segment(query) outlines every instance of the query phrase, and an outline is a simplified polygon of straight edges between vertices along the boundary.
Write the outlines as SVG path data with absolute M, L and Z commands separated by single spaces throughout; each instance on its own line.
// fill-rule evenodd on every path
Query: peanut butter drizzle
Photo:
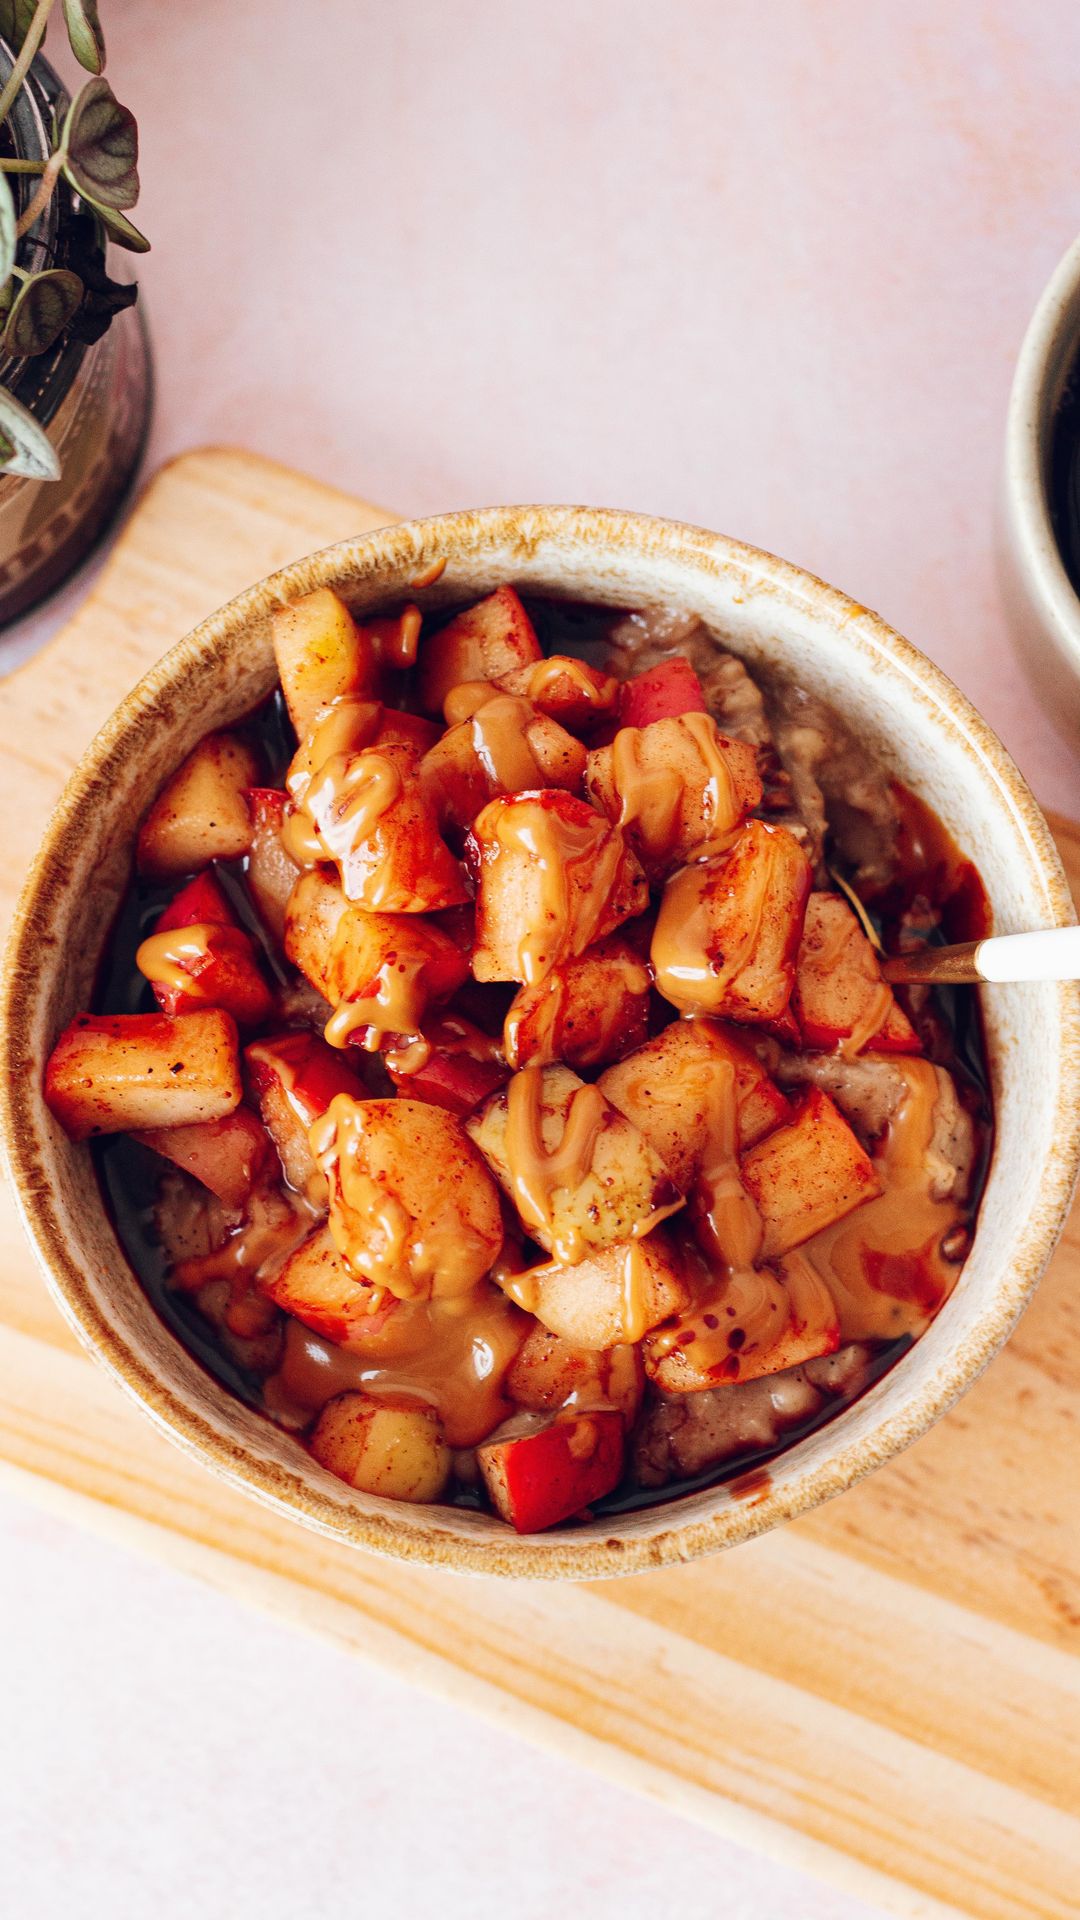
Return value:
M 497 696 L 498 690 L 493 682 L 484 680 L 462 682 L 450 689 L 445 698 L 443 708 L 444 717 L 449 727 L 469 720 L 489 701 Z
M 648 1265 L 640 1240 L 631 1240 L 622 1251 L 620 1266 L 620 1286 L 623 1318 L 622 1341 L 631 1346 L 643 1338 L 649 1327 L 649 1309 L 651 1294 Z
M 533 751 L 529 736 L 529 728 L 536 719 L 536 711 L 528 700 L 514 695 L 496 694 L 475 712 L 471 721 L 472 744 L 492 794 L 516 792 L 546 786 L 546 777 Z
M 379 822 L 400 795 L 402 784 L 400 771 L 391 759 L 373 749 L 354 754 L 333 754 L 314 775 L 301 807 L 314 825 L 328 857 L 343 866 L 374 831 Z
M 677 843 L 682 805 L 688 794 L 685 777 L 671 765 L 645 763 L 643 730 L 624 727 L 616 734 L 612 749 L 612 775 L 620 800 L 619 826 L 624 829 L 636 822 L 640 826 L 642 841 L 654 857 L 660 857 Z M 700 797 L 707 826 L 702 842 L 692 852 L 696 862 L 724 849 L 741 813 L 735 781 L 719 741 L 715 720 L 705 713 L 689 713 L 676 717 L 679 728 L 691 739 L 701 758 L 706 778 Z
M 850 1034 L 840 1040 L 836 1050 L 845 1058 L 855 1058 L 879 1030 L 888 1018 L 893 1002 L 892 989 L 879 975 L 875 981 L 866 976 L 867 996 L 862 1013 L 857 1019 Z M 861 929 L 844 918 L 836 928 L 831 939 L 811 956 L 814 968 L 827 973 L 841 962 L 850 944 L 858 939 Z M 864 977 L 859 967 L 859 978 Z
M 526 690 L 528 699 L 539 700 L 550 686 L 569 679 L 589 705 L 606 706 L 610 701 L 616 683 L 611 676 L 602 675 L 599 686 L 582 662 L 570 656 L 554 655 L 537 660 L 529 669 Z
M 486 1245 L 447 1198 L 439 1183 L 432 1183 L 432 1206 L 414 1215 L 370 1172 L 365 1162 L 365 1102 L 340 1093 L 309 1130 L 309 1144 L 318 1169 L 326 1177 L 330 1191 L 330 1232 L 339 1253 L 353 1271 L 402 1300 L 426 1299 L 436 1290 L 448 1296 L 461 1292 L 475 1273 L 486 1266 Z
M 173 1270 L 174 1283 L 188 1290 L 215 1280 L 226 1280 L 233 1286 L 242 1280 L 268 1279 L 311 1232 L 320 1210 L 290 1188 L 267 1189 L 255 1191 L 248 1203 L 247 1216 L 240 1230 L 232 1234 L 215 1252 L 179 1262 Z
M 555 1197 L 560 1191 L 576 1189 L 590 1170 L 596 1141 L 605 1120 L 608 1102 L 594 1085 L 578 1087 L 570 1101 L 558 1146 L 548 1150 L 543 1137 L 542 1070 L 537 1066 L 529 1066 L 513 1076 L 507 1087 L 507 1128 L 504 1148 L 514 1204 L 527 1227 L 551 1233 Z M 575 1230 L 553 1239 L 552 1250 L 557 1260 L 573 1263 L 588 1251 L 588 1242 Z
M 945 1260 L 940 1250 L 943 1239 L 967 1218 L 964 1208 L 953 1199 L 935 1200 L 931 1194 L 928 1163 L 934 1132 L 938 1085 L 934 1067 L 925 1060 L 890 1058 L 894 1069 L 904 1077 L 906 1090 L 889 1122 L 885 1144 L 874 1159 L 885 1189 L 842 1220 L 807 1241 L 800 1251 L 815 1273 L 825 1282 L 840 1311 L 842 1339 L 889 1338 L 921 1333 L 949 1295 L 959 1272 L 959 1264 Z
M 749 904 L 746 929 L 739 943 L 724 955 L 722 967 L 710 963 L 711 920 L 703 899 L 704 878 L 698 865 L 684 867 L 668 881 L 651 944 L 651 958 L 659 986 L 662 977 L 678 989 L 681 1014 L 713 1014 L 722 1003 L 726 992 L 751 957 L 759 937 L 768 893 L 768 861 L 761 861 L 752 870 L 753 899 Z
M 167 989 L 181 991 L 190 997 L 205 997 L 198 978 L 185 963 L 204 963 L 211 952 L 214 936 L 221 932 L 221 927 L 211 923 L 195 923 L 189 926 L 151 935 L 139 945 L 135 958 L 136 967 L 149 982 Z
M 345 695 L 334 702 L 320 714 L 312 730 L 298 748 L 285 777 L 286 788 L 295 803 L 302 803 L 315 776 L 334 756 L 354 754 L 369 743 L 377 730 L 382 710 L 380 703 Z
M 268 1411 L 302 1425 L 331 1398 L 346 1390 L 360 1390 L 373 1396 L 403 1396 L 420 1400 L 437 1410 L 449 1444 L 455 1448 L 478 1444 L 509 1412 L 502 1390 L 503 1379 L 521 1344 L 527 1324 L 498 1290 L 487 1283 L 457 1298 L 399 1305 L 384 1326 L 368 1338 L 361 1325 L 351 1330 L 349 1350 L 336 1346 L 292 1319 L 287 1322 L 282 1362 L 264 1391 Z
M 518 969 L 522 982 L 533 986 L 564 958 L 575 956 L 594 940 L 614 883 L 623 851 L 621 836 L 607 828 L 598 814 L 584 826 L 568 822 L 553 809 L 525 800 L 503 810 L 495 828 L 498 842 L 506 851 L 525 852 L 537 863 L 541 878 L 541 905 L 534 926 L 525 933 L 518 947 Z M 571 881 L 578 887 L 571 916 Z
M 522 1025 L 529 1022 L 535 1041 L 531 1058 L 536 1065 L 555 1063 L 561 1056 L 564 1022 L 570 998 L 570 981 L 564 970 L 550 972 L 537 986 L 535 998 L 525 997 L 512 1005 L 506 1016 L 503 1033 L 503 1050 L 506 1061 L 514 1068 L 519 1064 L 519 1037 Z M 619 970 L 625 990 L 633 993 L 646 993 L 651 983 L 651 976 L 644 962 L 628 954 L 607 955 L 605 965 Z M 597 1058 L 602 1058 L 609 1044 L 616 1036 L 622 1017 L 622 1002 L 613 991 L 610 999 L 596 1009 L 599 1017 L 596 1047 Z
M 361 1044 L 365 1051 L 377 1052 L 386 1034 L 398 1035 L 411 1040 L 417 1040 L 427 998 L 423 985 L 423 974 L 430 956 L 425 953 L 395 954 L 393 958 L 384 960 L 373 980 L 374 992 L 360 999 L 341 1001 L 324 1028 L 324 1037 L 331 1046 L 342 1050 L 349 1044 L 351 1034 L 363 1028 L 368 1030 Z M 347 951 L 349 939 L 348 915 L 344 915 L 333 935 L 328 977 L 335 978 L 335 963 L 342 945 Z

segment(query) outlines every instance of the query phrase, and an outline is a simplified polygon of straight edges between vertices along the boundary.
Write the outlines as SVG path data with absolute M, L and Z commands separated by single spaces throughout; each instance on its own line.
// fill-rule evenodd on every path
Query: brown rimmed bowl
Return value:
M 943 674 L 877 616 L 806 573 L 767 554 L 694 527 L 617 512 L 568 508 L 497 508 L 396 525 L 323 550 L 252 587 L 178 643 L 129 695 L 90 746 L 57 804 L 18 906 L 4 972 L 2 1112 L 9 1164 L 26 1228 L 49 1285 L 82 1340 L 164 1432 L 214 1472 L 320 1533 L 399 1558 L 502 1576 L 588 1578 L 637 1571 L 736 1544 L 841 1492 L 921 1435 L 973 1381 L 1010 1332 L 1046 1265 L 1067 1213 L 1080 1155 L 1080 986 L 1047 984 L 996 988 L 985 996 L 985 1025 L 997 1120 L 995 1149 L 971 1253 L 954 1293 L 919 1343 L 860 1400 L 776 1459 L 765 1497 L 741 1501 L 721 1484 L 652 1508 L 521 1539 L 488 1515 L 447 1507 L 410 1507 L 358 1493 L 319 1467 L 293 1438 L 226 1393 L 160 1321 L 127 1261 L 100 1196 L 86 1145 L 70 1144 L 43 1105 L 42 1068 L 58 1030 L 89 1001 L 102 948 L 130 875 L 136 825 L 164 780 L 208 729 L 232 723 L 266 695 L 275 678 L 268 615 L 281 601 L 324 584 L 337 590 L 359 615 L 406 596 L 413 578 L 445 559 L 440 580 L 417 597 L 430 607 L 465 601 L 510 578 L 528 591 L 614 605 L 667 604 L 697 616 L 753 668 L 779 669 L 836 707 L 895 775 L 932 806 L 984 877 L 998 932 L 1073 923 L 1075 913 L 1047 824 L 1000 742 Z

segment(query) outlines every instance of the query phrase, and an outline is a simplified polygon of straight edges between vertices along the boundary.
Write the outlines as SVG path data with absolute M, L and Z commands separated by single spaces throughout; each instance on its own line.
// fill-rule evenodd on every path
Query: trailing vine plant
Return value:
M 134 116 L 117 100 L 103 74 L 106 53 L 96 0 L 0 0 L 0 32 L 15 60 L 0 94 L 0 287 L 0 354 L 22 358 L 46 353 L 64 333 L 88 344 L 100 337 L 116 312 L 135 301 L 137 288 L 112 281 L 102 267 L 98 222 L 117 244 L 139 254 L 150 244 L 126 216 L 138 199 L 138 134 Z M 76 60 L 91 77 L 70 100 L 60 100 L 51 130 L 49 159 L 42 161 L 8 157 L 2 130 L 45 38 L 50 15 L 58 3 L 62 8 L 67 37 Z M 0 473 L 43 479 L 59 479 L 59 463 L 43 428 L 15 396 L 0 385 Z M 19 243 L 45 213 L 62 179 L 78 195 L 84 211 L 65 222 L 65 265 L 28 272 L 17 263 Z M 19 213 L 11 187 L 12 175 L 37 176 L 36 185 Z

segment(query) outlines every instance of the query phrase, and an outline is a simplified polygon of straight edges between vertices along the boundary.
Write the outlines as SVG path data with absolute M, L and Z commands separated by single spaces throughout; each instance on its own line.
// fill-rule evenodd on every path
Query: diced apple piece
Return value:
M 541 711 L 572 731 L 589 729 L 599 720 L 613 711 L 620 691 L 620 682 L 613 677 L 572 657 L 550 655 L 530 665 L 518 668 L 502 677 L 495 683 L 501 691 L 527 698 Z
M 520 987 L 505 1020 L 504 1049 L 508 1063 L 515 1069 L 532 1062 L 540 1066 L 558 1061 L 577 1069 L 609 1062 L 641 1045 L 647 1037 L 651 968 L 626 940 L 614 936 L 588 947 L 583 954 L 552 969 L 541 981 Z
M 569 1068 L 554 1066 L 525 1068 L 465 1122 L 465 1131 L 478 1147 L 533 1238 L 561 1261 L 583 1260 L 590 1251 L 639 1236 L 681 1207 L 684 1201 L 659 1156 L 634 1125 L 613 1107 L 595 1087 L 587 1087 Z
M 497 1513 L 520 1534 L 538 1532 L 571 1518 L 614 1489 L 623 1474 L 624 1428 L 621 1413 L 597 1412 L 557 1418 L 539 1431 L 483 1444 L 476 1456 L 488 1493 Z
M 462 1117 L 471 1112 L 510 1076 L 498 1044 L 468 1021 L 453 1013 L 425 1022 L 421 1044 L 414 1059 L 410 1059 L 410 1048 L 388 1054 L 385 1063 L 397 1089 L 408 1097 L 424 1100 Z
M 599 1352 L 578 1348 L 537 1323 L 527 1337 L 506 1376 L 505 1391 L 519 1408 L 536 1411 L 556 1411 L 572 1400 L 578 1409 L 613 1408 L 621 1412 L 628 1427 L 634 1422 L 640 1403 L 644 1380 L 640 1346 L 622 1344 Z
M 286 851 L 281 837 L 289 796 L 281 789 L 253 788 L 247 795 L 252 819 L 252 831 L 247 873 L 247 883 L 259 914 L 267 928 L 280 943 L 283 938 L 287 901 L 301 870 Z
M 729 1028 L 716 1021 L 694 1018 L 674 1022 L 628 1057 L 604 1070 L 597 1083 L 606 1098 L 636 1125 L 657 1151 L 678 1186 L 687 1192 L 697 1175 L 713 1119 L 711 1099 L 718 1074 L 730 1066 L 734 1074 L 738 1147 L 745 1150 L 791 1115 L 791 1106 L 759 1061 Z
M 645 1366 L 650 1378 L 664 1393 L 694 1393 L 779 1373 L 838 1349 L 840 1333 L 838 1312 L 826 1285 L 796 1253 L 779 1278 L 768 1269 L 733 1272 L 702 1300 L 645 1340 Z
M 375 1333 L 398 1306 L 398 1302 L 352 1272 L 337 1251 L 328 1227 L 322 1226 L 308 1236 L 275 1272 L 261 1282 L 263 1292 L 277 1305 L 327 1340 L 346 1348 L 354 1341 L 361 1348 L 365 1337 Z
M 440 836 L 434 813 L 416 776 L 413 748 L 402 742 L 332 759 L 312 781 L 302 802 L 328 854 L 338 868 L 346 897 L 369 912 L 421 913 L 463 904 L 469 898 L 459 865 Z
M 783 1255 L 882 1191 L 874 1165 L 831 1099 L 815 1087 L 808 1092 L 790 1123 L 781 1126 L 740 1158 L 740 1178 L 757 1206 L 763 1229 L 760 1257 L 766 1260 Z
M 230 1209 L 242 1209 L 255 1188 L 278 1174 L 278 1162 L 266 1130 L 249 1108 L 241 1106 L 220 1120 L 133 1132 L 132 1137 L 195 1178 Z
M 308 1442 L 316 1461 L 360 1491 L 393 1500 L 422 1504 L 437 1501 L 445 1489 L 451 1470 L 452 1458 L 436 1414 L 430 1407 L 415 1402 L 378 1400 L 357 1392 L 347 1392 L 326 1403 Z
M 611 744 L 594 748 L 589 754 L 585 777 L 586 795 L 599 810 L 622 827 L 627 841 L 651 876 L 659 876 L 722 845 L 725 837 L 761 800 L 762 788 L 753 747 L 723 735 L 710 715 L 682 714 L 638 729 L 623 727 Z
M 450 689 L 462 681 L 493 679 L 541 659 L 541 650 L 531 623 L 515 590 L 506 584 L 481 601 L 454 617 L 446 626 L 422 642 L 419 664 L 419 700 L 426 711 L 439 712 Z
M 358 1099 L 363 1097 L 364 1087 L 340 1053 L 308 1031 L 292 1031 L 249 1045 L 244 1056 L 248 1074 L 264 1124 L 273 1141 L 288 1184 L 297 1192 L 308 1193 L 317 1172 L 308 1137 L 311 1124 L 325 1112 L 334 1096 L 342 1092 Z
M 341 697 L 366 693 L 374 684 L 377 664 L 372 640 L 355 621 L 339 597 L 330 589 L 320 588 L 275 611 L 272 618 L 272 639 L 283 693 L 297 737 L 302 741 L 309 735 L 320 714 Z
M 803 1047 L 829 1049 L 856 1040 L 855 1053 L 871 1046 L 874 1052 L 919 1052 L 918 1036 L 883 978 L 876 954 L 849 903 L 840 895 L 814 891 L 809 897 L 798 954 L 791 1006 Z
M 376 913 L 350 906 L 336 882 L 318 868 L 304 875 L 289 898 L 284 941 L 286 955 L 338 1011 L 328 1024 L 327 1039 L 336 1046 L 351 1043 L 373 1050 L 417 1035 L 430 1008 L 451 995 L 469 976 L 468 955 L 456 941 L 431 922 L 414 916 Z
M 271 993 L 257 962 L 254 943 L 237 922 L 221 888 L 208 871 L 183 887 L 159 918 L 153 935 L 138 947 L 135 963 L 151 984 L 162 1010 L 172 1015 L 209 1004 L 224 1008 L 242 1025 L 257 1025 L 267 1018 L 273 1005 Z
M 648 889 L 641 867 L 617 830 L 584 802 L 565 792 L 553 790 L 509 796 L 491 801 L 476 818 L 466 844 L 466 857 L 478 886 L 473 970 L 476 980 L 535 982 L 554 966 L 575 957 L 647 907 Z
M 651 1329 L 688 1306 L 691 1298 L 681 1255 L 662 1227 L 638 1239 L 602 1248 L 574 1265 L 555 1260 L 517 1274 L 495 1272 L 494 1277 L 510 1299 L 531 1313 L 552 1332 L 579 1349 L 598 1351 L 638 1342 Z
M 312 1129 L 311 1142 L 318 1165 L 330 1183 L 330 1223 L 335 1243 L 353 1270 L 404 1299 L 457 1296 L 472 1289 L 490 1268 L 503 1243 L 503 1226 L 497 1190 L 481 1158 L 455 1118 L 443 1109 L 413 1100 L 354 1100 L 339 1095 Z
M 778 1020 L 788 1008 L 811 873 L 809 860 L 788 830 L 750 819 L 728 854 L 681 870 L 665 886 L 652 942 L 651 955 L 658 990 L 681 1011 L 721 1015 L 742 1022 L 766 1024 Z
M 240 859 L 251 846 L 252 824 L 246 794 L 259 780 L 259 768 L 255 754 L 243 740 L 230 733 L 211 733 L 203 738 L 163 788 L 142 825 L 137 841 L 137 866 L 149 878 L 166 880 L 196 871 L 216 859 Z
M 707 713 L 707 704 L 699 678 L 685 656 L 674 655 L 623 683 L 619 694 L 619 719 L 623 727 L 643 728 L 659 721 L 692 712 Z
M 439 739 L 441 730 L 436 723 L 422 716 L 384 706 L 372 743 L 377 749 L 389 745 L 405 745 L 419 759 L 431 749 Z
M 497 695 L 482 706 L 474 717 L 450 728 L 422 760 L 419 771 L 422 787 L 441 825 L 465 830 L 491 798 L 519 790 L 545 788 L 580 789 L 586 763 L 586 750 L 568 731 L 525 701 L 506 695 Z
M 230 1015 L 216 1007 L 172 1017 L 163 1014 L 79 1016 L 61 1033 L 45 1069 L 45 1098 L 58 1121 L 74 1140 L 105 1133 L 187 1125 L 224 1118 L 238 1106 L 242 1097 L 236 1024 Z

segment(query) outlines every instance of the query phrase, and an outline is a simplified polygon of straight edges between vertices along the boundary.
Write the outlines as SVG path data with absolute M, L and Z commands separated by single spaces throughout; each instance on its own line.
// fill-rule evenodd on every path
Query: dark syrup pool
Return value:
M 168 1285 L 166 1257 L 155 1232 L 154 1205 L 163 1165 L 154 1153 L 119 1133 L 90 1142 L 97 1178 L 122 1247 L 159 1316 L 198 1362 L 231 1393 L 259 1412 L 263 1408 L 262 1375 L 241 1365 L 190 1297 Z M 864 903 L 888 951 L 900 945 L 903 925 L 939 922 L 926 936 L 936 945 L 978 938 L 990 930 L 989 908 L 980 878 L 934 815 L 904 789 L 896 788 L 902 820 L 898 875 L 886 895 Z M 780 1446 L 751 1448 L 693 1477 L 678 1479 L 657 1490 L 626 1481 L 591 1510 L 599 1517 L 673 1502 L 713 1485 L 728 1484 L 737 1498 L 760 1499 L 770 1486 L 769 1464 L 869 1390 L 914 1343 L 908 1336 L 878 1344 L 858 1393 L 837 1398 L 785 1432 Z M 974 1222 L 989 1167 L 992 1138 L 990 1086 L 978 997 L 971 989 L 931 989 L 921 1013 L 909 1006 L 929 1058 L 953 1071 L 961 1097 L 979 1123 L 982 1151 L 973 1181 L 970 1217 Z M 133 964 L 136 950 L 181 882 L 156 885 L 134 878 L 104 951 L 92 1007 L 93 1012 L 156 1012 L 153 990 Z M 608 632 L 618 614 L 602 608 L 524 596 L 544 654 L 572 655 L 597 666 L 607 666 Z M 281 785 L 293 751 L 291 729 L 280 690 L 275 692 L 234 731 L 245 734 L 262 759 L 266 784 Z M 236 912 L 265 955 L 271 976 L 283 979 L 282 966 L 247 895 L 242 861 L 215 868 Z M 448 1503 L 473 1509 L 487 1506 L 480 1493 L 464 1487 L 451 1495 Z M 364 1063 L 378 1080 L 372 1092 L 391 1090 L 377 1065 L 365 1056 Z M 424 623 L 428 635 L 452 616 L 449 611 Z M 402 708 L 410 705 L 409 677 L 402 675 Z M 1080 503 L 1077 499 L 1077 554 L 1080 559 Z M 1077 404 L 1077 446 L 1080 450 L 1080 408 Z

